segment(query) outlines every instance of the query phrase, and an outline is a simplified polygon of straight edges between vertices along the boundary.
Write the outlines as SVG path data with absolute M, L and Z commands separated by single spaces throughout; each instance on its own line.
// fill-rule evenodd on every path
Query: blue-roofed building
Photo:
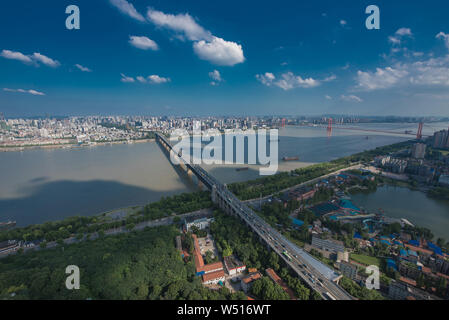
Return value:
M 435 254 L 443 255 L 442 249 L 436 245 L 431 242 L 428 242 L 427 244 L 430 249 L 434 251 Z
M 388 240 L 384 240 L 382 239 L 379 241 L 383 244 L 388 245 L 386 246 L 391 246 L 391 244 Z
M 403 249 L 400 249 L 400 256 L 403 257 L 407 257 L 408 255 L 407 251 Z
M 420 246 L 420 245 L 419 241 L 415 240 L 410 240 L 408 243 L 411 245 L 418 247 Z
M 387 266 L 388 268 L 392 268 L 396 270 L 396 271 L 398 270 L 396 262 L 393 259 L 389 258 L 387 260 Z
M 357 239 L 362 239 L 362 236 L 357 232 L 354 233 L 354 238 Z

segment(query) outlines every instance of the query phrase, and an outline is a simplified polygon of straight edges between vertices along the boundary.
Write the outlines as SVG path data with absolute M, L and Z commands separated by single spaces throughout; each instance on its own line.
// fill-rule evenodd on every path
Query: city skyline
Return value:
M 364 1 L 350 8 L 342 2 L 337 5 L 329 1 L 310 4 L 281 1 L 274 5 L 267 2 L 212 4 L 202 1 L 194 3 L 147 1 L 106 0 L 101 2 L 76 1 L 80 9 L 81 30 L 66 30 L 65 25 L 65 8 L 72 3 L 48 4 L 30 4 L 7 2 L 1 3 L 2 43 L 0 50 L 0 68 L 3 76 L 0 80 L 0 102 L 6 117 L 43 115 L 140 114 L 188 116 L 221 115 L 300 115 L 337 114 L 423 116 L 448 116 L 446 91 L 449 84 L 449 27 L 443 9 L 449 6 L 441 1 L 431 1 L 426 6 L 401 2 L 393 4 L 379 0 L 381 30 L 367 30 L 365 26 L 365 9 L 370 3 Z

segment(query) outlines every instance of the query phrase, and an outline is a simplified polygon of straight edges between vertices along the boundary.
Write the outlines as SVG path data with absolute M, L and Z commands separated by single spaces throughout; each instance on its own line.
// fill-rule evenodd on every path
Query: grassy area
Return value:
M 365 255 L 357 254 L 351 254 L 349 258 L 357 262 L 368 266 L 369 265 L 375 265 L 379 267 L 380 265 L 380 259 L 378 259 L 378 258 Z

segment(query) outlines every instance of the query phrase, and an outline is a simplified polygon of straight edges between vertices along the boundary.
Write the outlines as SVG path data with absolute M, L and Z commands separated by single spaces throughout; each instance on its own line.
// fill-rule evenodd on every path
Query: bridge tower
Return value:
M 416 139 L 421 140 L 422 138 L 422 132 L 423 126 L 423 122 L 420 122 L 418 128 Z
M 328 120 L 327 133 L 328 137 L 331 137 L 332 133 L 332 118 L 329 118 Z
M 286 119 L 284 118 L 282 119 L 282 123 L 281 127 L 284 128 L 285 126 Z

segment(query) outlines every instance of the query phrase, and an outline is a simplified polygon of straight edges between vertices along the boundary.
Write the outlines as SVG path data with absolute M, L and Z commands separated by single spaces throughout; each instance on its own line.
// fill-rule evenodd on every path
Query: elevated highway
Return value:
M 171 144 L 164 136 L 157 134 L 157 141 L 169 152 L 171 152 L 177 156 L 181 166 L 190 174 L 194 174 L 202 184 L 204 184 L 212 192 L 212 200 L 224 211 L 229 214 L 237 216 L 254 232 L 258 235 L 259 239 L 280 256 L 285 262 L 307 285 L 318 293 L 324 300 L 351 300 L 355 299 L 339 286 L 337 282 L 340 277 L 334 270 L 313 257 L 302 249 L 290 241 L 273 228 L 260 217 L 249 207 L 244 202 L 240 200 L 221 183 L 201 167 L 187 162 L 181 157 L 175 153 Z

